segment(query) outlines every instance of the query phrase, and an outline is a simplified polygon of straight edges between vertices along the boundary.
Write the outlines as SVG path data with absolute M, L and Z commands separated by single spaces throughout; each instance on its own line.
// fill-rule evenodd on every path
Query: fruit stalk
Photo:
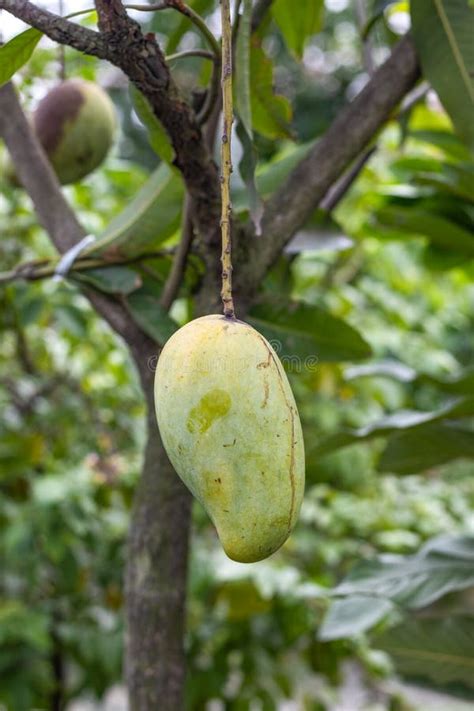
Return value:
M 221 256 L 222 272 L 222 285 L 221 294 L 224 315 L 228 318 L 234 318 L 235 314 L 232 293 L 231 229 L 231 220 L 232 208 L 230 192 L 230 176 L 232 172 L 231 149 L 231 140 L 233 117 L 232 82 L 232 29 L 230 13 L 230 0 L 221 0 L 222 38 L 222 63 L 221 78 L 223 109 L 223 125 L 221 145 L 221 216 L 222 252 Z

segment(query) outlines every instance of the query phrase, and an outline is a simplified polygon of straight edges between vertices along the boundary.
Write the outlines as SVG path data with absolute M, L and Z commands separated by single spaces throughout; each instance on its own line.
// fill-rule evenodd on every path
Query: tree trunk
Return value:
M 156 422 L 153 398 L 153 372 L 145 363 L 150 355 L 135 352 L 147 404 L 147 418 L 148 436 L 142 474 L 136 491 L 129 536 L 126 578 L 127 633 L 126 656 L 126 673 L 129 695 L 130 711 L 180 711 L 184 706 L 184 689 L 185 663 L 183 643 L 184 632 L 189 530 L 191 503 L 191 497 L 171 466 L 163 447 Z

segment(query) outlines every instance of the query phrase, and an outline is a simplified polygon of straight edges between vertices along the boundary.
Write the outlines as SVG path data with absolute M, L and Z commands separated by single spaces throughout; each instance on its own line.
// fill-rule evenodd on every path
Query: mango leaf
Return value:
M 418 184 L 431 186 L 442 192 L 458 197 L 469 202 L 474 202 L 474 167 L 470 164 L 452 164 L 446 163 L 442 165 L 440 170 L 431 172 L 427 171 L 418 173 L 414 177 Z
M 331 605 L 318 632 L 318 638 L 323 641 L 352 637 L 369 629 L 382 620 L 395 610 L 393 603 L 388 599 L 371 596 L 354 595 L 347 598 L 335 600 Z
M 273 64 L 261 47 L 256 37 L 251 41 L 250 64 L 251 94 L 251 106 L 253 126 L 254 130 L 271 139 L 283 137 L 290 137 L 289 123 L 291 119 L 291 105 L 285 97 L 275 94 L 273 88 Z
M 469 160 L 470 156 L 470 152 L 463 142 L 459 139 L 457 135 L 447 130 L 423 129 L 413 129 L 409 131 L 409 136 L 418 140 L 430 143 L 442 149 L 448 155 L 461 160 Z
M 132 84 L 130 86 L 130 94 L 134 109 L 138 117 L 148 133 L 148 140 L 155 153 L 164 161 L 170 165 L 172 164 L 175 156 L 174 150 L 168 135 L 160 122 L 156 117 L 146 97 Z
M 114 294 L 128 294 L 137 289 L 142 285 L 141 278 L 134 270 L 124 266 L 117 266 L 112 267 L 93 269 L 83 272 L 75 272 L 74 279 L 85 285 L 89 285 L 96 289 L 105 293 Z
M 257 155 L 253 139 L 250 77 L 250 47 L 252 4 L 252 0 L 244 0 L 243 11 L 240 21 L 236 47 L 235 80 L 234 84 L 235 88 L 236 110 L 238 118 L 236 129 L 237 134 L 240 140 L 243 152 L 242 158 L 239 163 L 239 171 L 247 189 L 250 213 L 257 235 L 261 234 L 261 221 L 263 213 L 263 206 L 258 194 L 255 183 L 255 173 L 257 162 Z
M 8 82 L 17 71 L 29 60 L 42 36 L 42 32 L 34 28 L 29 28 L 20 34 L 14 37 L 4 45 L 0 47 L 0 87 Z
M 300 145 L 289 144 L 270 161 L 258 167 L 256 173 L 256 187 L 259 195 L 263 197 L 267 197 L 279 187 L 297 164 L 308 152 L 313 144 L 312 142 Z M 233 191 L 233 207 L 236 212 L 243 210 L 249 209 L 249 198 L 246 188 L 238 188 Z
M 246 196 L 248 200 L 248 206 L 250 214 L 255 230 L 256 235 L 262 235 L 261 222 L 263 215 L 263 203 L 258 193 L 255 181 L 255 173 L 257 162 L 257 154 L 251 137 L 246 130 L 242 122 L 238 121 L 236 127 L 237 136 L 239 137 L 243 151 L 242 157 L 239 163 L 239 171 L 246 187 Z
M 431 412 L 413 411 L 399 411 L 381 418 L 375 422 L 357 429 L 344 429 L 325 439 L 311 449 L 312 454 L 324 455 L 355 443 L 372 439 L 376 437 L 393 435 L 397 430 L 409 430 L 429 423 L 433 423 L 450 418 L 454 419 L 474 416 L 474 396 L 464 398 L 457 398 L 440 409 Z
M 377 211 L 375 218 L 376 223 L 383 228 L 387 227 L 409 235 L 420 235 L 428 238 L 434 245 L 443 249 L 457 251 L 474 258 L 474 236 L 467 230 L 450 220 L 422 209 L 397 206 L 386 206 Z
M 390 654 L 394 661 L 397 671 L 402 675 L 428 680 L 436 687 L 455 684 L 460 684 L 466 689 L 474 690 L 474 617 L 469 615 L 455 615 L 448 618 L 427 618 L 415 620 L 411 619 L 389 630 L 375 640 L 376 646 Z
M 407 609 L 413 610 L 425 607 L 451 592 L 467 589 L 474 585 L 474 537 L 446 535 L 431 539 L 415 554 L 410 556 L 390 555 L 382 555 L 372 560 L 362 561 L 356 565 L 342 583 L 333 589 L 332 594 L 338 597 L 358 595 L 387 599 Z
M 240 18 L 236 46 L 234 90 L 236 111 L 248 135 L 252 137 L 251 85 L 250 72 L 250 48 L 251 26 L 252 0 L 243 0 L 243 11 Z
M 456 131 L 467 145 L 474 149 L 474 122 L 472 118 L 474 107 L 474 44 L 472 40 L 473 10 L 465 0 L 411 0 L 412 35 L 421 61 L 423 72 L 432 85 L 453 122 Z
M 368 364 L 350 366 L 344 370 L 344 379 L 348 381 L 363 377 L 367 377 L 380 376 L 392 378 L 400 382 L 407 382 L 423 384 L 426 383 L 434 386 L 443 391 L 455 394 L 464 395 L 474 395 L 474 367 L 466 369 L 457 374 L 443 377 L 437 377 L 430 374 L 418 373 L 412 368 L 398 361 L 386 360 Z
M 459 458 L 474 458 L 474 431 L 452 426 L 448 423 L 433 423 L 395 434 L 390 437 L 376 468 L 380 471 L 402 474 L 414 474 L 446 463 Z
M 128 308 L 132 316 L 136 322 L 143 330 L 148 335 L 162 346 L 177 329 L 179 327 L 176 323 L 160 305 L 158 297 L 147 289 L 143 288 L 133 293 L 127 297 L 126 302 Z
M 148 249 L 153 249 L 171 236 L 179 226 L 184 191 L 182 181 L 177 172 L 171 169 L 165 164 L 161 164 L 150 177 L 121 213 L 112 219 L 96 243 L 88 250 L 86 254 L 112 252 L 127 256 L 134 256 L 142 253 Z
M 298 0 L 298 2 L 288 2 L 288 0 L 277 0 L 273 3 L 272 10 L 272 14 L 282 34 L 289 51 L 293 53 L 297 59 L 301 59 L 306 42 L 309 37 L 317 33 L 322 29 L 324 8 L 324 0 Z
M 297 302 L 287 302 L 265 301 L 253 307 L 249 315 L 249 322 L 253 325 L 270 341 L 277 352 L 290 367 L 315 367 L 318 361 L 335 361 L 359 359 L 368 357 L 371 353 L 370 346 L 355 329 L 344 321 L 315 306 Z
M 385 360 L 383 361 L 360 365 L 350 366 L 344 370 L 344 380 L 349 381 L 363 377 L 367 377 L 380 376 L 392 378 L 401 382 L 412 382 L 416 379 L 417 375 L 416 371 L 412 368 L 398 361 Z

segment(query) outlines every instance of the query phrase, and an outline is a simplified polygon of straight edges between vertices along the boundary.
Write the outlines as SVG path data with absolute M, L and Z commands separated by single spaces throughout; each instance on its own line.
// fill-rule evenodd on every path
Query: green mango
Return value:
M 155 380 L 155 399 L 157 419 L 165 449 L 176 471 L 195 497 L 201 502 L 214 524 L 226 554 L 238 562 L 254 562 L 268 557 L 284 543 L 296 523 L 304 491 L 304 449 L 302 431 L 296 405 L 286 374 L 275 352 L 263 336 L 246 323 L 216 314 L 196 319 L 174 333 L 163 349 L 158 362 Z
M 38 138 L 49 158 L 60 182 L 66 184 L 77 182 L 97 168 L 104 160 L 113 142 L 117 122 L 114 105 L 105 91 L 95 84 L 81 79 L 70 79 L 62 82 L 52 89 L 40 102 L 33 116 L 33 125 Z

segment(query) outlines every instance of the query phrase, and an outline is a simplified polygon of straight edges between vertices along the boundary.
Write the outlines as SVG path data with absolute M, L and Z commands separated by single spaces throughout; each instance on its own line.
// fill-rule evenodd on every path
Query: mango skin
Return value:
M 268 557 L 284 543 L 296 523 L 304 492 L 304 447 L 300 420 L 288 379 L 276 354 L 266 339 L 247 323 L 217 315 L 199 318 L 185 325 L 170 338 L 163 349 L 158 362 L 155 379 L 155 402 L 158 425 L 165 448 L 174 468 L 191 492 L 203 505 L 215 526 L 226 554 L 235 561 L 251 563 Z

